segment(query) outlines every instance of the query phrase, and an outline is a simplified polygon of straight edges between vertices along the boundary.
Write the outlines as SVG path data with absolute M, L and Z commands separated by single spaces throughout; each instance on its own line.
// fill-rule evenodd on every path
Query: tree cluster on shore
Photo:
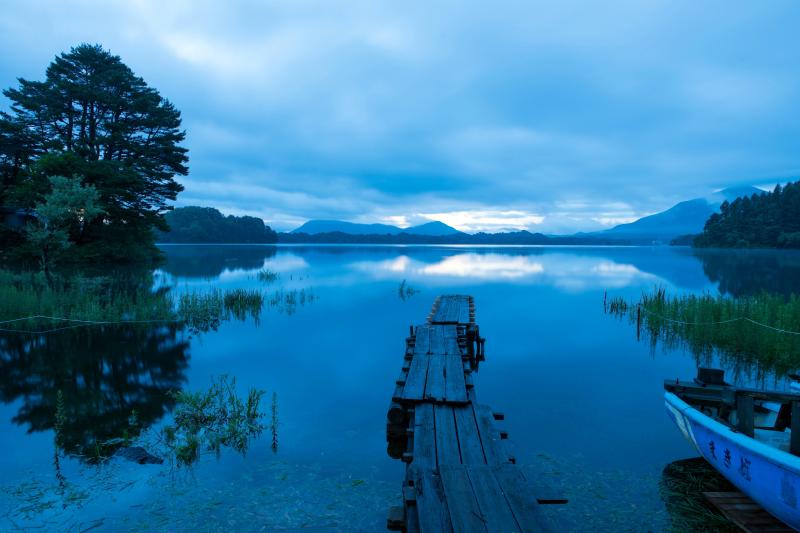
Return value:
M 783 186 L 777 185 L 773 191 L 738 198 L 732 202 L 723 202 L 720 208 L 720 213 L 711 215 L 705 225 L 703 233 L 697 236 L 693 242 L 694 246 L 704 248 L 800 248 L 800 181 Z
M 154 230 L 167 230 L 164 213 L 183 188 L 173 177 L 187 174 L 187 149 L 181 146 L 186 134 L 181 128 L 180 112 L 117 57 L 98 45 L 82 44 L 56 57 L 47 69 L 44 81 L 19 80 L 19 87 L 6 89 L 3 93 L 11 102 L 10 111 L 0 113 L 0 202 L 5 218 L 0 229 L 0 244 L 3 249 L 37 257 L 46 271 L 53 258 L 131 260 L 152 258 L 156 254 Z M 22 212 L 27 222 L 16 226 L 6 223 Z
M 162 243 L 197 243 L 266 244 L 277 242 L 277 234 L 259 218 L 250 216 L 237 217 L 232 215 L 225 216 L 216 209 L 207 207 L 189 206 L 175 209 L 167 213 L 165 217 L 170 229 L 168 232 L 163 232 L 158 235 L 158 241 Z

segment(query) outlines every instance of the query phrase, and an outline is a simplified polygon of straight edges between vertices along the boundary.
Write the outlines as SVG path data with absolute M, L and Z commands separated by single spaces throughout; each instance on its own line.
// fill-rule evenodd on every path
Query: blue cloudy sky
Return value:
M 0 86 L 12 86 L 17 76 L 40 79 L 53 55 L 81 42 L 101 43 L 119 56 L 182 111 L 191 161 L 179 205 L 210 205 L 226 213 L 258 215 L 278 229 L 290 229 L 313 217 L 411 224 L 437 218 L 465 230 L 519 228 L 550 232 L 596 229 L 637 218 L 723 187 L 744 184 L 768 185 L 800 176 L 800 1 L 749 1 L 443 2 L 172 1 L 9 1 L 0 10 Z

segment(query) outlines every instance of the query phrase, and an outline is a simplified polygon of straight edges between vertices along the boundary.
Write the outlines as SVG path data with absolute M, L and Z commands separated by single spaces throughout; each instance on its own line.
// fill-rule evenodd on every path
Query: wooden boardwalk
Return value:
M 739 528 L 748 533 L 791 533 L 793 530 L 768 513 L 758 504 L 742 493 L 738 492 L 703 492 L 705 497 Z
M 406 472 L 403 484 L 403 505 L 391 509 L 388 520 L 389 529 L 411 532 L 520 532 L 561 531 L 541 509 L 541 505 L 566 503 L 565 498 L 554 494 L 535 479 L 527 479 L 505 447 L 506 433 L 498 429 L 495 422 L 504 419 L 502 415 L 477 402 L 472 376 L 484 358 L 485 339 L 479 335 L 472 296 L 449 295 L 437 298 L 426 323 L 412 328 L 407 342 L 404 364 L 394 392 L 387 416 L 388 455 L 406 462 Z

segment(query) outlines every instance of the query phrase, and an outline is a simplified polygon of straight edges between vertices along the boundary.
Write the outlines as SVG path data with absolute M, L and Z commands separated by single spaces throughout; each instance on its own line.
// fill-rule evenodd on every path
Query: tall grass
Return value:
M 260 281 L 268 284 L 276 281 L 280 278 L 278 273 L 268 269 L 263 269 L 257 273 L 257 279 Z
M 83 320 L 110 321 L 162 319 L 167 320 L 174 319 L 174 302 L 161 291 L 152 291 L 149 284 L 142 280 L 129 281 L 123 284 L 107 277 L 87 278 L 79 276 L 69 277 L 55 277 L 49 282 L 42 273 L 25 273 L 21 274 L 0 270 L 0 320 L 9 320 L 27 316 L 40 315 L 71 318 Z M 16 322 L 10 327 L 27 330 L 42 320 Z M 0 327 L 9 328 L 7 324 Z
M 73 320 L 106 322 L 145 321 L 182 322 L 197 333 L 217 329 L 222 322 L 234 319 L 242 321 L 252 317 L 258 323 L 265 301 L 264 292 L 254 289 L 241 289 L 194 291 L 177 294 L 167 288 L 153 290 L 151 277 L 122 282 L 112 278 L 54 277 L 49 281 L 40 273 L 18 274 L 0 270 L 0 321 L 37 316 L 53 317 Z M 46 331 L 71 324 L 48 318 L 30 318 L 0 325 L 0 329 L 28 332 Z M 295 290 L 286 296 L 293 306 L 298 295 Z M 308 299 L 304 291 L 300 296 L 303 304 Z
M 682 347 L 692 351 L 703 364 L 710 362 L 715 354 L 731 363 L 755 364 L 761 370 L 772 371 L 781 376 L 800 368 L 800 336 L 788 332 L 800 332 L 800 299 L 796 294 L 788 297 L 766 293 L 735 298 L 711 294 L 670 296 L 660 287 L 643 295 L 638 303 L 612 299 L 605 308 L 609 314 L 627 318 L 632 324 L 636 324 L 638 314 L 641 331 L 649 340 L 654 349 L 658 343 L 669 349 Z

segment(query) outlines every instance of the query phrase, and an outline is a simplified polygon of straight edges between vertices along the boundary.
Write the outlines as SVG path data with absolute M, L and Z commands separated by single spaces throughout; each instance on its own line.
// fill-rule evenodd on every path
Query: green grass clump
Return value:
M 650 293 L 644 294 L 639 302 L 626 303 L 620 299 L 612 299 L 607 308 L 609 314 L 626 318 L 634 325 L 639 320 L 640 332 L 648 338 L 653 348 L 659 343 L 667 349 L 686 348 L 696 355 L 699 363 L 709 363 L 715 354 L 735 368 L 749 370 L 749 366 L 755 365 L 759 371 L 770 371 L 780 376 L 800 369 L 800 335 L 793 332 L 800 332 L 800 298 L 796 295 L 785 296 L 765 293 L 752 296 L 732 297 L 710 294 L 669 296 L 663 288 L 656 288 Z
M 275 272 L 268 269 L 263 269 L 257 273 L 257 279 L 262 282 L 267 283 L 273 283 L 279 279 L 279 274 Z
M 704 496 L 703 492 L 729 492 L 737 489 L 702 458 L 693 458 L 673 462 L 666 466 L 659 487 L 661 495 L 669 513 L 670 521 L 668 530 L 672 532 L 721 533 L 735 533 L 740 530 L 717 510 Z
M 165 442 L 179 465 L 190 465 L 196 461 L 203 451 L 213 452 L 218 455 L 223 447 L 228 447 L 242 454 L 246 453 L 250 440 L 259 435 L 267 427 L 263 422 L 265 415 L 261 410 L 261 401 L 265 391 L 250 389 L 245 397 L 239 397 L 235 391 L 235 379 L 222 375 L 207 391 L 193 392 L 181 391 L 174 394 L 176 405 L 174 412 L 174 425 L 165 427 L 162 432 Z
M 174 303 L 164 292 L 152 290 L 152 276 L 143 276 L 122 280 L 106 277 L 61 276 L 53 275 L 49 281 L 42 273 L 15 273 L 0 269 L 0 320 L 8 320 L 37 315 L 99 321 L 125 321 L 163 319 L 170 320 L 175 318 Z M 52 326 L 53 322 L 41 318 L 1 325 L 4 329 L 39 330 L 43 324 Z
M 198 332 L 203 332 L 217 329 L 225 316 L 224 299 L 222 291 L 218 289 L 213 289 L 205 293 L 195 292 L 184 293 L 179 296 L 177 307 L 177 314 L 185 323 L 191 331 Z
M 250 317 L 254 318 L 257 321 L 264 303 L 264 296 L 262 292 L 258 290 L 237 289 L 233 289 L 225 292 L 223 296 L 223 306 L 225 311 L 237 319 L 242 321 Z

